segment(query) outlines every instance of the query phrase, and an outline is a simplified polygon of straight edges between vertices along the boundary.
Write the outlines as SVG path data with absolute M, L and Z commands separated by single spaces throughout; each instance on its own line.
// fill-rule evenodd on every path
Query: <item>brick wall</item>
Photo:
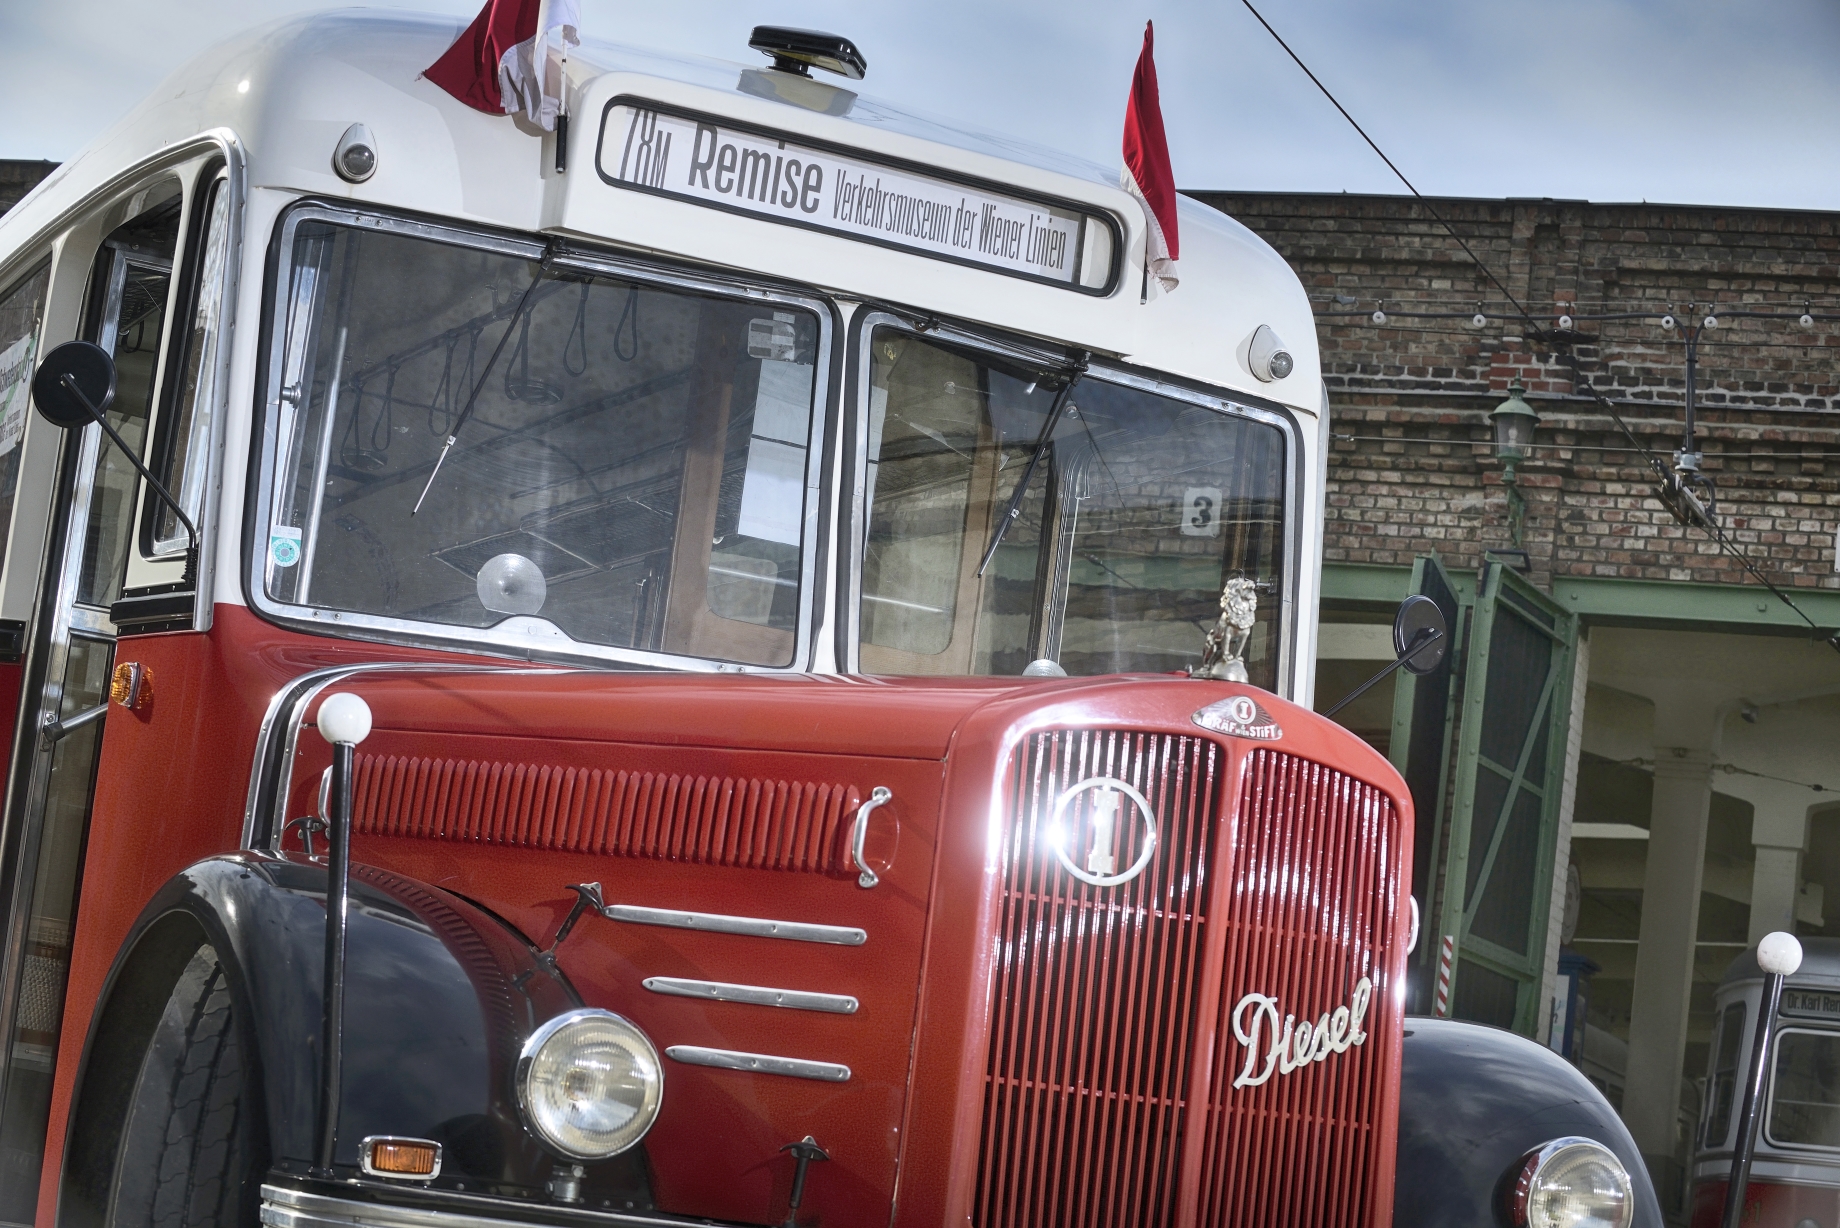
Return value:
M 1330 459 L 1326 561 L 1402 564 L 1432 548 L 1457 565 L 1474 566 L 1485 548 L 1509 545 L 1508 506 L 1486 416 L 1518 375 L 1542 418 L 1535 454 L 1518 469 L 1527 508 L 1524 535 L 1536 583 L 1561 575 L 1742 583 L 1743 569 L 1703 531 L 1682 529 L 1653 496 L 1654 480 L 1644 455 L 1573 382 L 1567 354 L 1612 401 L 1641 444 L 1668 461 L 1681 441 L 1685 377 L 1684 344 L 1659 324 L 1666 311 L 1694 321 L 1717 312 L 1720 326 L 1702 333 L 1698 374 L 1699 440 L 1730 538 L 1784 586 L 1840 588 L 1834 553 L 1840 510 L 1840 214 L 1550 201 L 1435 200 L 1431 205 L 1504 282 L 1495 287 L 1423 205 L 1409 198 L 1341 195 L 1193 193 L 1261 234 L 1296 268 L 1315 304 L 1336 437 Z M 1525 305 L 1537 328 L 1513 314 L 1507 294 Z M 1561 312 L 1577 316 L 1567 337 L 1558 327 Z M 1805 303 L 1817 318 L 1812 330 L 1800 326 Z M 1459 318 L 1415 319 L 1412 313 L 1448 313 Z M 1491 318 L 1478 328 L 1468 318 L 1479 309 Z M 1384 327 L 1370 322 L 1376 308 L 1388 313 Z

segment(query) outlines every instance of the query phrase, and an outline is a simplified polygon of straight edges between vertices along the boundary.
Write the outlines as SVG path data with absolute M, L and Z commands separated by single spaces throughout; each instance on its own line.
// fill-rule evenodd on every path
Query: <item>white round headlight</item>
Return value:
M 1515 1186 L 1513 1200 L 1514 1223 L 1531 1228 L 1628 1228 L 1634 1217 L 1634 1196 L 1631 1180 L 1623 1165 L 1609 1149 L 1594 1140 L 1578 1137 L 1563 1137 L 1548 1142 L 1526 1157 Z
M 516 1074 L 519 1104 L 528 1125 L 544 1142 L 570 1159 L 601 1160 L 630 1148 L 639 1142 L 657 1118 L 661 1102 L 663 1075 L 658 1053 L 648 1038 L 627 1019 L 600 1009 L 578 1009 L 549 1020 L 531 1035 L 520 1054 Z

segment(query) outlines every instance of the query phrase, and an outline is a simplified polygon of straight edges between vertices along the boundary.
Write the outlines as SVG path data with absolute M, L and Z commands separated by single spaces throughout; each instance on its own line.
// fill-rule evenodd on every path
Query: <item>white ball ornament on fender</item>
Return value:
M 320 734 L 328 743 L 357 745 L 367 738 L 372 729 L 373 719 L 371 710 L 366 702 L 357 695 L 349 693 L 337 693 L 324 700 L 319 709 L 317 721 Z

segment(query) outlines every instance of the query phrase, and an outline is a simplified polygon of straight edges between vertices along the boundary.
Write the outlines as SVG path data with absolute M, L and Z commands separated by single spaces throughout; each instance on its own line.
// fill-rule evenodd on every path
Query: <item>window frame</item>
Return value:
M 1836 1044 L 1840 1044 L 1840 1029 L 1799 1025 L 1795 1026 L 1778 1026 L 1769 1039 L 1768 1093 L 1765 1098 L 1759 1137 L 1771 1147 L 1787 1151 L 1798 1151 L 1832 1155 L 1840 1153 L 1840 1145 L 1780 1141 L 1772 1134 L 1778 1087 L 1778 1066 L 1780 1059 L 1782 1037 L 1803 1034 L 1823 1037 Z M 1743 1052 L 1748 1059 L 1748 1048 Z
M 212 458 L 220 431 L 232 337 L 227 322 L 234 307 L 237 243 L 236 198 L 229 167 L 221 163 L 199 167 L 185 182 L 185 227 L 174 265 L 174 277 L 183 279 L 174 297 L 173 321 L 145 460 L 202 531 L 204 506 L 218 469 Z M 199 308 L 211 297 L 217 297 L 217 335 L 205 342 L 213 369 L 206 373 L 201 359 L 201 381 L 210 380 L 201 405 L 195 406 L 189 432 L 186 469 L 198 475 L 195 486 L 171 471 L 177 443 L 186 372 L 192 358 L 193 330 Z M 168 507 L 143 479 L 133 545 L 142 558 L 150 561 L 183 560 L 189 546 L 185 530 L 175 522 L 171 536 L 156 536 Z M 226 250 L 223 269 L 216 285 L 205 284 L 205 264 L 212 239 L 211 224 L 218 200 L 223 200 Z
M 998 363 L 1053 369 L 1069 365 L 1068 347 L 1049 348 L 1027 339 L 1009 337 L 930 317 L 924 319 L 886 306 L 866 304 L 853 318 L 847 343 L 849 405 L 844 416 L 844 451 L 849 467 L 838 537 L 846 545 L 834 621 L 838 629 L 838 660 L 843 673 L 860 674 L 861 610 L 865 537 L 868 525 L 867 486 L 868 415 L 873 361 L 868 349 L 875 329 L 892 326 L 912 336 L 991 358 Z M 1272 641 L 1278 665 L 1274 694 L 1287 697 L 1298 673 L 1294 653 L 1299 627 L 1298 609 L 1301 490 L 1301 434 L 1296 418 L 1282 405 L 1096 356 L 1090 359 L 1082 380 L 1110 383 L 1205 408 L 1230 416 L 1277 427 L 1283 434 L 1283 534 L 1280 548 L 1284 571 L 1278 599 L 1278 625 Z
M 242 567 L 244 594 L 250 609 L 274 624 L 310 633 L 454 652 L 558 663 L 708 672 L 796 673 L 810 669 L 816 638 L 829 502 L 825 477 L 834 399 L 833 360 L 839 328 L 835 304 L 811 290 L 760 280 L 729 279 L 537 236 L 306 197 L 285 208 L 275 223 L 266 262 L 247 496 L 244 511 Z M 280 456 L 279 421 L 287 330 L 287 288 L 291 285 L 296 231 L 306 221 L 400 234 L 535 261 L 548 256 L 553 267 L 620 278 L 655 288 L 808 311 L 817 319 L 819 335 L 814 361 L 812 415 L 807 447 L 798 611 L 790 660 L 784 665 L 767 666 L 716 658 L 594 644 L 505 626 L 474 628 L 280 602 L 268 597 L 264 580 L 264 526 L 272 514 Z

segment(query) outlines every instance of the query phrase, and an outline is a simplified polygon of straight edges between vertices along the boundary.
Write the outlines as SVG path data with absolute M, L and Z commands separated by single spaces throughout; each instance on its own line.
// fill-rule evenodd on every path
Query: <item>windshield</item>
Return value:
M 1069 373 L 992 366 L 992 361 L 888 325 L 870 333 L 864 552 L 860 612 L 860 663 L 865 672 L 897 674 L 1017 674 L 1039 657 L 1055 661 L 1069 674 L 1178 670 L 1199 663 L 1227 579 L 1244 576 L 1259 586 L 1259 621 L 1244 656 L 1253 683 L 1275 690 L 1283 539 L 1284 435 L 1274 424 L 1087 375 L 1072 386 L 1049 435 L 1043 437 Z
M 528 253 L 442 242 L 423 231 L 302 219 L 294 229 L 284 336 L 277 340 L 279 459 L 261 574 L 267 598 L 311 617 L 332 609 L 389 621 L 502 631 L 519 642 L 609 646 L 783 667 L 794 660 L 806 522 L 808 465 L 819 320 L 811 311 L 546 268 Z

